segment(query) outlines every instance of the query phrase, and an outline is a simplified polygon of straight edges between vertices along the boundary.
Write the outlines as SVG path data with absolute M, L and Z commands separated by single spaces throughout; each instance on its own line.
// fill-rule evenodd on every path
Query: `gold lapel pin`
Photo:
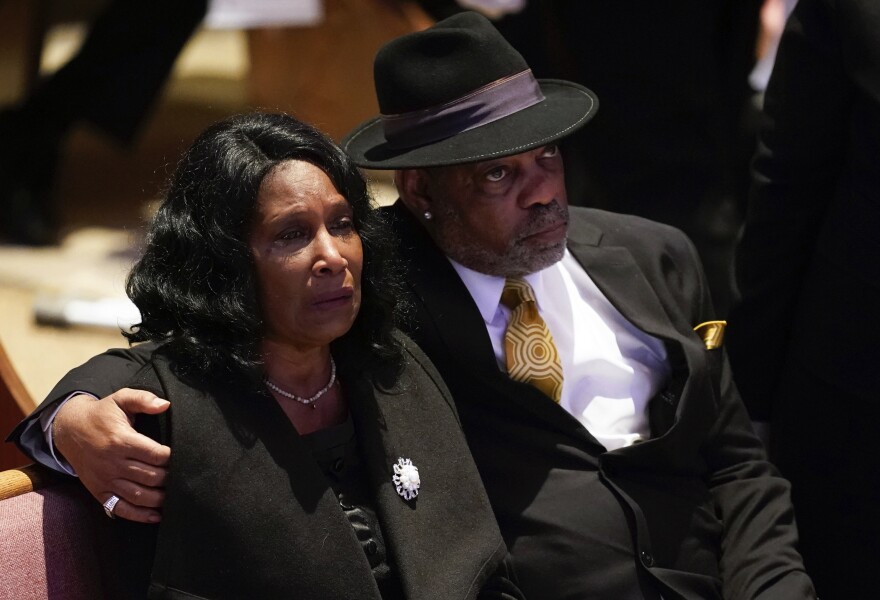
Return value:
M 700 335 L 707 349 L 710 350 L 718 348 L 723 344 L 724 332 L 727 322 L 723 320 L 716 320 L 702 323 L 694 327 L 694 331 Z

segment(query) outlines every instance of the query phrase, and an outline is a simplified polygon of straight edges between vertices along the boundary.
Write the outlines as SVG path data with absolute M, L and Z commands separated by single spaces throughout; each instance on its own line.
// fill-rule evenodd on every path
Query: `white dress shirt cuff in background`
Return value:
M 526 4 L 526 0 L 457 0 L 458 4 L 464 8 L 477 11 L 483 14 L 490 19 L 496 20 L 508 14 L 518 13 L 524 9 Z

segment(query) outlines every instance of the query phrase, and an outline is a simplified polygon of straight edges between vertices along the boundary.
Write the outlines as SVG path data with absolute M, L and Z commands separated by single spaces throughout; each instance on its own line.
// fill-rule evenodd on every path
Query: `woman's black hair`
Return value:
M 391 259 L 390 238 L 371 202 L 363 176 L 342 150 L 322 133 L 288 115 L 255 113 L 232 117 L 212 125 L 199 136 L 183 156 L 171 178 L 165 198 L 149 230 L 145 252 L 128 275 L 127 294 L 141 311 L 141 323 L 127 336 L 130 342 L 160 341 L 180 376 L 205 386 L 237 384 L 255 390 L 262 377 L 261 343 L 264 323 L 258 299 L 255 270 L 248 239 L 261 182 L 277 164 L 290 160 L 306 161 L 322 169 L 353 208 L 353 220 L 364 249 L 361 309 L 350 331 L 331 345 L 341 369 L 355 369 L 373 378 L 388 376 L 388 369 L 398 370 L 402 360 L 402 349 L 393 335 L 395 302 L 400 295 L 393 277 L 400 269 L 388 266 Z

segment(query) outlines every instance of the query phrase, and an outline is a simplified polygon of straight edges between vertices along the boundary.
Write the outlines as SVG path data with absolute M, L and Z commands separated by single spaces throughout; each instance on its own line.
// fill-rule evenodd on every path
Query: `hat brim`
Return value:
M 483 161 L 515 154 L 552 143 L 572 133 L 589 121 L 595 114 L 599 105 L 597 97 L 589 89 L 569 81 L 541 79 L 539 83 L 545 99 L 541 102 L 508 116 L 448 138 L 413 148 L 392 148 L 385 137 L 382 123 L 379 116 L 364 122 L 347 135 L 340 145 L 359 167 L 378 170 L 416 168 L 442 166 Z

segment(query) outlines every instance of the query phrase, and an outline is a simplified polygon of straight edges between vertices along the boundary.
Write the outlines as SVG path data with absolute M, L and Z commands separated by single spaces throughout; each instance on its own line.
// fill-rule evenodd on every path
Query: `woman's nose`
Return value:
M 324 229 L 320 234 L 316 236 L 314 241 L 315 247 L 315 259 L 313 268 L 314 274 L 332 275 L 336 274 L 346 269 L 348 265 L 348 260 L 341 254 L 339 246 L 340 242 L 339 238 L 332 235 Z

